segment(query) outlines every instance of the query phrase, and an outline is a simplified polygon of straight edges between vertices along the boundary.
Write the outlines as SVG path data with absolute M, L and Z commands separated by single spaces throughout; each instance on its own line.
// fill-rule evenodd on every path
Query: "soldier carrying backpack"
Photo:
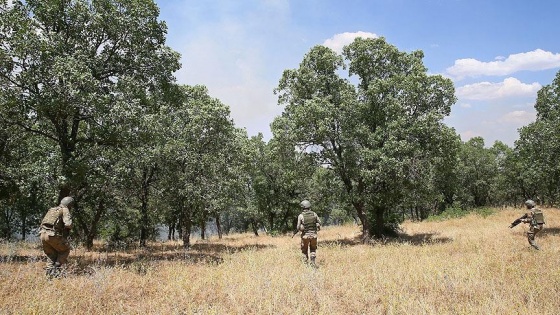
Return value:
M 301 231 L 301 244 L 300 246 L 304 261 L 307 263 L 309 258 L 311 258 L 311 262 L 313 266 L 316 266 L 315 262 L 316 256 L 318 232 L 321 226 L 319 217 L 315 212 L 311 210 L 311 203 L 307 200 L 303 200 L 300 204 L 302 209 L 302 213 L 298 216 L 296 228 L 297 228 L 297 231 Z
M 527 236 L 529 244 L 534 248 L 538 250 L 540 249 L 535 240 L 535 236 L 542 230 L 545 223 L 544 219 L 544 215 L 541 209 L 536 207 L 536 203 L 532 200 L 527 200 L 525 203 L 526 206 L 530 211 L 524 214 L 524 215 L 512 222 L 509 228 L 512 228 L 521 223 L 529 223 L 529 231 L 527 232 Z
M 59 206 L 50 208 L 42 220 L 40 228 L 40 237 L 44 252 L 48 258 L 47 261 L 46 272 L 47 278 L 59 278 L 62 274 L 62 265 L 66 263 L 70 252 L 70 245 L 67 238 L 72 226 L 72 217 L 70 211 L 74 201 L 72 197 L 64 197 L 61 201 Z

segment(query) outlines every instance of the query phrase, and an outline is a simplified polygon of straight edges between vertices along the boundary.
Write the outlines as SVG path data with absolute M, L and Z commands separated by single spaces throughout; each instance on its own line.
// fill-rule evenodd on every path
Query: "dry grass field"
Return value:
M 519 209 L 506 209 L 484 218 L 477 215 L 437 222 L 404 222 L 402 237 L 370 245 L 359 244 L 359 226 L 326 227 L 320 232 L 317 269 L 305 265 L 300 261 L 298 237 L 285 236 L 274 237 L 239 234 L 196 242 L 188 253 L 182 250 L 180 244 L 171 242 L 150 244 L 149 249 L 114 252 L 104 250 L 102 244 L 97 244 L 96 249 L 88 252 L 81 248 L 71 251 L 67 278 L 49 281 L 44 278 L 44 260 L 38 243 L 0 243 L 0 314 L 353 314 L 560 314 L 560 210 L 545 208 L 546 230 L 536 238 L 543 250 L 535 251 L 530 248 L 525 237 L 526 224 L 508 229 L 509 223 L 524 212 Z

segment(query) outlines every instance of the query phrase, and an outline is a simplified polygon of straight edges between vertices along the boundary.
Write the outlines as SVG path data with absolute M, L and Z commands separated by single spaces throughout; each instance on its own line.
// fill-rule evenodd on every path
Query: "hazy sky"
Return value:
M 271 138 L 270 124 L 282 111 L 273 92 L 284 70 L 297 68 L 306 53 L 315 45 L 325 45 L 337 51 L 357 37 L 382 37 L 402 51 L 422 50 L 425 56 L 424 63 L 430 74 L 440 74 L 453 79 L 458 100 L 445 122 L 459 133 L 463 142 L 474 136 L 482 136 L 489 147 L 498 139 L 511 146 L 518 137 L 517 129 L 533 121 L 535 117 L 534 105 L 538 89 L 549 84 L 560 69 L 560 0 L 550 0 L 301 0 L 156 0 L 161 11 L 160 16 L 168 25 L 168 46 L 181 53 L 182 69 L 175 74 L 179 83 L 192 85 L 199 84 L 207 86 L 211 95 L 229 106 L 232 118 L 238 127 L 246 128 L 250 136 L 262 133 L 266 140 Z

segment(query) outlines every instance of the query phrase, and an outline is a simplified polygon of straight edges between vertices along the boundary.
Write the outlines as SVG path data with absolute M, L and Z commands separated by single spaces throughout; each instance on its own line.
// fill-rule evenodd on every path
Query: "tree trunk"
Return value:
M 275 217 L 273 213 L 269 212 L 268 217 L 269 230 L 270 229 L 272 232 L 274 229 L 274 225 Z M 253 229 L 256 229 L 254 226 Z
M 384 217 L 384 209 L 385 208 L 376 206 L 374 209 L 374 217 L 373 236 L 377 238 L 382 238 L 384 235 L 385 226 Z
M 101 200 L 96 210 L 90 226 L 88 228 L 84 229 L 86 232 L 86 238 L 85 245 L 88 250 L 91 250 L 93 247 L 93 242 L 96 236 L 97 232 L 97 227 L 100 220 L 106 209 L 105 210 L 104 202 L 105 201 Z M 84 225 L 86 225 L 85 222 Z
M 360 201 L 358 202 L 352 202 L 353 205 L 356 210 L 358 217 L 359 218 L 362 225 L 362 242 L 365 243 L 369 242 L 371 237 L 370 234 L 370 225 L 365 210 L 364 203 Z
M 200 221 L 200 236 L 202 240 L 205 240 L 206 223 L 206 219 L 204 215 L 203 215 Z
M 141 207 L 141 217 L 140 246 L 145 248 L 149 230 L 148 232 L 149 223 L 148 208 L 149 194 L 150 188 L 153 181 L 155 170 L 155 166 L 153 167 L 148 166 L 143 168 L 142 179 L 142 185 L 140 193 Z
M 220 240 L 221 238 L 222 240 L 222 229 L 220 221 L 220 216 L 218 215 L 220 214 L 216 215 L 216 224 L 217 232 Z
M 176 222 L 174 221 L 170 221 L 168 224 L 168 240 L 173 240 L 174 242 L 175 238 L 176 226 Z
M 253 232 L 255 236 L 259 236 L 258 231 L 258 225 L 256 221 L 257 220 L 252 220 L 251 224 Z
M 183 239 L 184 216 L 183 215 L 179 215 L 178 218 L 178 220 L 176 224 L 177 234 L 178 232 L 177 239 Z M 181 212 L 182 210 L 182 205 L 180 208 Z
M 183 245 L 184 249 L 188 250 L 190 247 L 190 237 L 192 225 L 191 216 L 191 209 L 187 209 L 187 210 L 183 209 L 183 222 L 182 237 Z
M 21 228 L 21 232 L 22 240 L 25 241 L 27 232 L 27 218 L 28 214 L 27 207 L 23 207 L 20 212 Z

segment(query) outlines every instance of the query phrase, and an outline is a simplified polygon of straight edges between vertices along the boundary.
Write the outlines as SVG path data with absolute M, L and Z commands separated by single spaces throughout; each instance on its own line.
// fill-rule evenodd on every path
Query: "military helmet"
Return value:
M 311 205 L 309 201 L 307 200 L 303 200 L 300 204 L 300 205 L 303 209 L 307 209 L 311 208 Z
M 530 200 L 525 201 L 525 205 L 528 207 L 532 208 L 536 206 L 536 204 L 533 200 L 529 199 Z
M 66 196 L 68 197 L 65 197 L 61 200 L 60 204 L 61 206 L 65 206 L 67 207 L 71 205 L 72 203 L 73 205 L 74 199 L 72 197 Z

